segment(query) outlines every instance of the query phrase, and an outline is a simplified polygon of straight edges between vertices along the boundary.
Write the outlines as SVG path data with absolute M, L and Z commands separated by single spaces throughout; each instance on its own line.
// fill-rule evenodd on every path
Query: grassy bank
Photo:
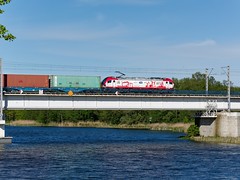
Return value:
M 133 129 L 141 129 L 160 130 L 167 130 L 179 132 L 186 132 L 188 128 L 192 123 L 159 123 L 141 124 L 135 124 L 131 125 L 125 124 L 114 125 L 105 123 L 98 121 L 94 122 L 90 122 L 80 121 L 76 123 L 70 122 L 57 123 L 51 122 L 47 124 L 43 124 L 36 122 L 38 121 L 26 120 L 15 120 L 17 121 L 12 121 L 7 123 L 7 125 L 16 126 L 47 126 L 66 127 L 89 127 L 108 128 L 114 128 Z
M 236 144 L 240 144 L 240 137 L 235 137 L 237 138 L 231 137 L 191 137 L 190 139 L 194 141 L 201 142 L 216 143 L 221 143 Z

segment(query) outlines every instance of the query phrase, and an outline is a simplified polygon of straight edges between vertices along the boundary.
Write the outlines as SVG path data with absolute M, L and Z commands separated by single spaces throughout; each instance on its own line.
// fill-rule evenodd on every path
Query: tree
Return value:
M 2 38 L 7 41 L 13 41 L 16 37 L 10 33 L 8 31 L 5 26 L 0 24 L 0 38 Z M 0 0 L 0 6 L 6 5 L 7 4 L 11 2 L 11 0 Z M 0 10 L 0 14 L 3 14 L 4 12 L 1 8 Z
M 194 73 L 196 74 L 192 74 L 192 79 L 200 81 L 201 80 L 205 80 L 205 77 L 206 75 L 199 72 Z
M 191 125 L 187 130 L 187 136 L 190 137 L 199 136 L 199 127 L 196 125 Z

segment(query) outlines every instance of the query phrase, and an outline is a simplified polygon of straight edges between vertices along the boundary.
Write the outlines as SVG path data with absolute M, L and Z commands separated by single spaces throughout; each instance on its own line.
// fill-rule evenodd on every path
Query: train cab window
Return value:
M 113 83 L 115 83 L 115 80 L 113 80 Z
M 111 83 L 111 80 L 110 80 L 106 83 Z
M 172 85 L 174 83 L 170 82 L 168 83 Z

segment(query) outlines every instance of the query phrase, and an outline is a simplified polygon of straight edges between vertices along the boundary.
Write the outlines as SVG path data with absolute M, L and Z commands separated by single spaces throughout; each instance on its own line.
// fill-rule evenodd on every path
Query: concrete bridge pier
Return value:
M 240 137 L 240 113 L 238 112 L 221 112 L 216 114 L 218 115 L 216 116 L 196 116 L 195 119 L 195 124 L 199 127 L 200 135 L 200 136 L 209 137 Z
M 0 138 L 5 137 L 5 121 L 1 120 L 0 121 Z
M 5 137 L 5 120 L 0 120 L 0 144 L 8 144 L 12 143 L 12 137 Z
M 12 143 L 12 137 L 5 137 L 5 122 L 3 114 L 3 80 L 2 65 L 2 61 L 0 57 L 0 144 Z

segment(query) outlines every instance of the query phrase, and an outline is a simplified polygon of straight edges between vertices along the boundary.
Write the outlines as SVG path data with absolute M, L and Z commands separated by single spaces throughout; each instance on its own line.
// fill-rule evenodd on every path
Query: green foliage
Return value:
M 0 0 L 0 6 L 5 5 L 9 3 L 10 3 L 11 0 Z M 1 8 L 0 10 L 0 14 L 4 13 L 4 12 Z
M 146 123 L 146 119 L 148 118 L 148 113 L 145 111 L 124 111 L 124 112 L 120 118 L 120 123 L 122 124 L 126 124 L 131 125 L 139 123 Z
M 13 41 L 16 37 L 10 33 L 9 32 L 6 28 L 5 26 L 0 24 L 0 38 L 5 40 L 8 41 Z M 0 6 L 5 5 L 11 2 L 11 0 L 0 0 Z M 0 14 L 4 13 L 4 12 L 1 8 L 0 10 Z
M 191 125 L 188 129 L 187 132 L 187 136 L 190 137 L 199 136 L 199 127 L 195 125 Z
M 39 112 L 37 117 L 36 118 L 37 122 L 44 124 L 48 124 L 49 122 L 48 117 L 47 119 L 48 116 L 47 111 L 43 111 Z
M 97 115 L 99 120 L 110 124 L 120 124 L 121 120 L 122 115 L 123 117 L 124 112 L 122 111 L 109 111 L 103 110 L 105 111 L 98 111 Z
M 205 81 L 206 75 L 199 72 L 197 72 L 191 75 L 193 76 L 190 78 L 176 79 L 173 78 L 173 79 L 175 83 L 175 89 L 180 90 L 188 90 L 201 91 L 205 91 L 206 87 L 206 79 Z M 226 91 L 227 89 L 226 83 L 223 82 L 222 84 L 221 82 L 214 80 L 216 79 L 212 76 L 209 76 L 209 82 L 208 80 L 209 90 L 216 91 Z
M 4 113 L 5 118 L 7 121 L 8 122 L 17 120 L 16 119 L 16 111 L 9 110 L 5 110 Z
M 0 38 L 2 38 L 6 40 L 7 41 L 13 41 L 16 37 L 9 33 L 8 32 L 8 31 L 5 26 L 1 25 L 0 26 Z
M 12 1 L 10 0 L 0 0 L 0 5 L 4 5 L 10 3 Z
M 101 121 L 110 124 L 118 125 L 119 124 L 126 124 L 131 125 L 141 123 L 165 123 L 188 122 L 193 122 L 192 114 L 195 112 L 187 111 L 156 111 L 158 110 L 153 111 L 133 110 L 126 111 L 102 110 L 97 111 L 91 110 L 27 110 L 29 111 L 23 110 L 7 110 L 3 113 L 5 114 L 5 118 L 8 122 L 18 120 L 35 120 L 40 123 L 47 124 L 50 122 L 62 123 L 63 122 L 69 122 L 90 121 Z

